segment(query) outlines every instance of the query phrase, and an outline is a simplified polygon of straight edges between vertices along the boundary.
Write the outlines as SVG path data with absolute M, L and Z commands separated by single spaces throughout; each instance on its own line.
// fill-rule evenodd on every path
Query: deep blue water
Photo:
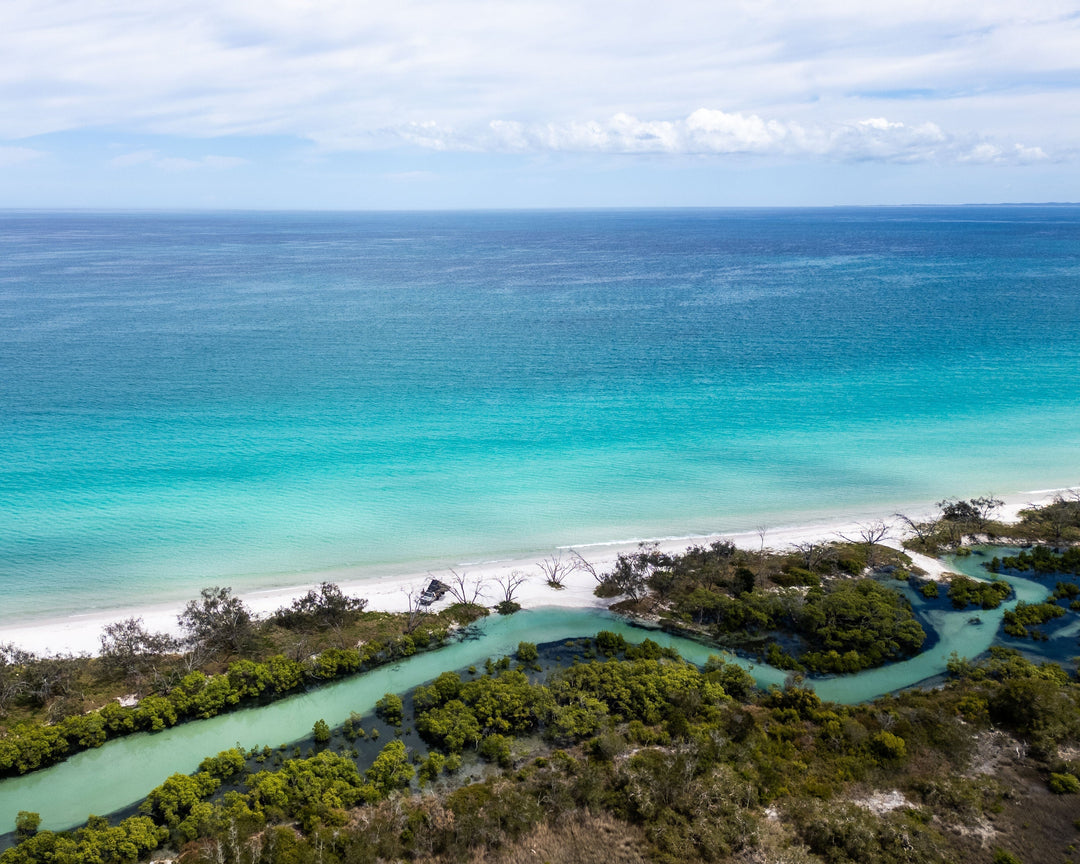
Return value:
M 193 595 L 206 584 L 293 584 L 299 575 L 351 566 L 371 575 L 545 551 L 556 545 L 727 531 L 931 502 L 943 497 L 1045 488 L 1080 482 L 1080 207 L 355 214 L 0 213 L 0 620 Z

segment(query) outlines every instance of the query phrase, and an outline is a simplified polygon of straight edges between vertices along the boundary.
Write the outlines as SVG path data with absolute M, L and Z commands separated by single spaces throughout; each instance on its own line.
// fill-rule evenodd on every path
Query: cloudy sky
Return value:
M 0 6 L 0 207 L 122 207 L 369 208 L 867 204 L 1080 200 L 1080 4 L 1047 0 L 813 0 L 801 2 L 542 0 L 5 0 Z

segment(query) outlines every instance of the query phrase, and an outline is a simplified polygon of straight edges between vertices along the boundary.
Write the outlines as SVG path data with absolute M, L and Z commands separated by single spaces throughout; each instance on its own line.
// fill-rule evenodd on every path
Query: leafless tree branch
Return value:
M 568 559 L 564 558 L 562 552 L 558 551 L 537 563 L 546 580 L 548 585 L 554 588 L 562 588 L 565 580 L 571 573 L 578 569 L 577 559 L 572 556 Z
M 528 581 L 528 575 L 520 571 L 514 570 L 507 574 L 495 577 L 494 581 L 502 591 L 502 602 L 511 603 L 515 602 L 515 595 L 522 584 Z
M 605 579 L 604 574 L 598 572 L 595 566 L 584 558 L 578 551 L 570 549 L 570 554 L 574 561 L 577 569 L 589 573 L 597 583 L 602 583 Z
M 460 573 L 455 570 L 451 569 L 445 583 L 450 593 L 458 603 L 469 605 L 476 605 L 481 598 L 485 596 L 486 580 L 482 577 L 477 577 L 470 586 L 466 570 Z
M 406 620 L 404 631 L 407 635 L 414 632 L 423 620 L 429 613 L 423 601 L 425 586 L 409 586 L 401 588 L 407 599 Z
M 875 564 L 874 547 L 889 536 L 892 529 L 892 524 L 878 520 L 866 525 L 858 525 L 859 531 L 857 539 L 851 538 L 843 534 L 838 535 L 847 542 L 865 545 L 867 556 L 867 566 L 873 568 Z
M 833 547 L 827 543 L 813 540 L 792 544 L 792 548 L 803 557 L 805 568 L 811 570 L 834 555 Z
M 902 513 L 897 513 L 893 516 L 900 520 L 906 528 L 916 536 L 918 540 L 925 542 L 932 538 L 939 528 L 939 520 L 933 519 L 928 521 L 920 522 Z

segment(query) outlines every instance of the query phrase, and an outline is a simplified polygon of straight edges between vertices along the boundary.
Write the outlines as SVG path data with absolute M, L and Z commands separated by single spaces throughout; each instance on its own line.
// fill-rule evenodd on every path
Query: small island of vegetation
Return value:
M 611 608 L 622 612 L 655 616 L 667 629 L 709 637 L 723 647 L 756 653 L 761 659 L 778 668 L 825 673 L 851 673 L 915 654 L 927 637 L 904 597 L 862 573 L 871 569 L 894 578 L 906 579 L 912 565 L 908 556 L 872 542 L 860 544 L 843 541 L 812 544 L 790 553 L 742 551 L 729 542 L 720 541 L 692 548 L 680 555 L 668 555 L 649 547 L 619 557 L 613 570 L 602 577 L 597 592 L 603 596 L 628 596 Z

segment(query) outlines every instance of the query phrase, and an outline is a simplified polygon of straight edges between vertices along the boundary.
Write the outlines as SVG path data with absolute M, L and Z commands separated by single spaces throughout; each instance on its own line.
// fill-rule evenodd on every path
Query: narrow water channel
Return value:
M 687 660 L 700 664 L 717 651 L 687 639 L 634 626 L 604 611 L 548 608 L 524 611 L 509 617 L 493 615 L 478 624 L 472 636 L 444 648 L 264 706 L 242 710 L 208 720 L 191 722 L 154 734 L 142 733 L 111 741 L 43 771 L 0 781 L 0 834 L 11 825 L 18 810 L 39 812 L 43 828 L 59 830 L 83 823 L 89 813 L 106 814 L 135 802 L 174 772 L 192 773 L 203 758 L 238 744 L 245 748 L 282 745 L 309 735 L 315 720 L 322 718 L 332 726 L 341 725 L 352 713 L 369 713 L 384 692 L 404 692 L 447 670 L 459 669 L 513 652 L 521 640 L 540 643 L 591 635 L 602 629 L 616 631 L 633 643 L 648 638 L 675 649 Z M 852 675 L 807 681 L 823 699 L 847 703 L 862 702 L 942 674 L 951 653 L 972 658 L 986 651 L 997 637 L 1003 612 L 1020 600 L 1039 602 L 1049 594 L 1045 587 L 1031 580 L 1008 576 L 1017 595 L 997 610 L 980 611 L 930 608 L 913 589 L 903 588 L 939 638 L 934 646 L 913 659 Z M 748 669 L 761 687 L 782 683 L 787 673 L 768 666 L 733 657 L 728 658 Z M 987 575 L 978 556 L 948 561 L 951 568 L 982 579 Z

